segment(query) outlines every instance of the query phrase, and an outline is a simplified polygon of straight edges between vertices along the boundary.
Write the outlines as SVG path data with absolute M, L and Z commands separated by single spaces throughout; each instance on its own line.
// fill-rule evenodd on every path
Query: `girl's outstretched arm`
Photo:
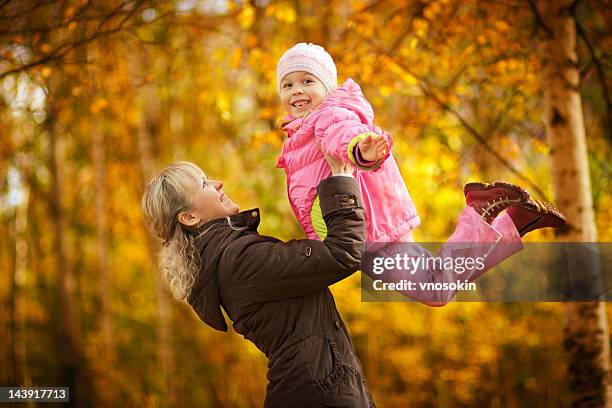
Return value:
M 357 145 L 357 160 L 362 164 L 361 162 L 375 162 L 379 160 L 383 159 L 387 151 L 388 145 L 387 141 L 383 136 L 377 135 L 368 135 L 367 137 L 359 141 Z
M 323 112 L 315 124 L 315 137 L 324 152 L 335 156 L 359 169 L 372 171 L 378 169 L 389 155 L 393 141 L 389 134 L 377 126 L 368 124 L 354 111 L 341 107 L 332 107 Z M 372 158 L 379 158 L 376 160 L 367 160 Z

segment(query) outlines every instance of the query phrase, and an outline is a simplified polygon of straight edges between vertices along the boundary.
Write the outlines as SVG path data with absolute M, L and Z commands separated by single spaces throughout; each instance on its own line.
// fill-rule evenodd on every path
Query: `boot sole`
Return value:
M 565 217 L 557 208 L 546 202 L 547 206 L 549 212 L 544 214 L 538 212 L 537 208 L 530 203 L 525 205 L 517 206 L 522 209 L 540 215 L 536 218 L 523 226 L 519 229 L 519 233 L 522 237 L 527 233 L 540 228 L 559 228 L 566 224 L 566 220 Z M 514 218 L 514 212 L 517 211 L 510 208 L 509 210 L 511 218 Z

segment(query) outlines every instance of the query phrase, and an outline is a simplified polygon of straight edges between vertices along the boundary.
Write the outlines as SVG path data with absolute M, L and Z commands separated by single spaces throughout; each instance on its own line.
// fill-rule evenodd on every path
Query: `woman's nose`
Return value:
M 217 190 L 220 190 L 222 188 L 223 184 L 223 182 L 218 180 L 214 182 L 215 186 L 216 191 Z
M 292 94 L 294 95 L 303 93 L 303 91 L 301 87 L 299 86 L 297 86 L 293 88 L 293 90 Z

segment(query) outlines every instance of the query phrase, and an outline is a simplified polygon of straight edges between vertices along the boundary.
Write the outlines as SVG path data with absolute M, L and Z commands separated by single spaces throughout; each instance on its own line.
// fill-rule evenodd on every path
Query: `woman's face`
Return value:
M 280 93 L 281 103 L 286 112 L 295 117 L 302 117 L 309 111 L 313 110 L 324 100 L 328 93 L 323 84 L 313 75 L 309 73 L 301 71 L 296 71 L 285 76 L 282 80 L 280 86 Z
M 187 226 L 196 227 L 212 219 L 225 217 L 240 212 L 239 206 L 226 196 L 222 189 L 223 182 L 218 180 L 210 180 L 203 173 L 200 185 L 196 187 L 196 191 L 194 191 L 192 202 L 189 208 L 179 213 L 178 218 L 181 223 Z

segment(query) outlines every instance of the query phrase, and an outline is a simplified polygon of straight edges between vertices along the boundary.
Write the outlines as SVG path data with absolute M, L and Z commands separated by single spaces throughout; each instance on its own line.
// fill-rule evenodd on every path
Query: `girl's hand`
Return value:
M 387 151 L 388 147 L 388 143 L 385 138 L 379 135 L 374 136 L 368 135 L 367 137 L 361 140 L 358 144 L 358 148 L 362 158 L 367 161 L 377 161 L 383 159 Z
M 317 144 L 318 147 L 324 155 L 325 158 L 331 170 L 333 175 L 345 174 L 352 175 L 352 166 L 349 164 L 331 155 L 326 153 L 322 148 L 320 144 Z

